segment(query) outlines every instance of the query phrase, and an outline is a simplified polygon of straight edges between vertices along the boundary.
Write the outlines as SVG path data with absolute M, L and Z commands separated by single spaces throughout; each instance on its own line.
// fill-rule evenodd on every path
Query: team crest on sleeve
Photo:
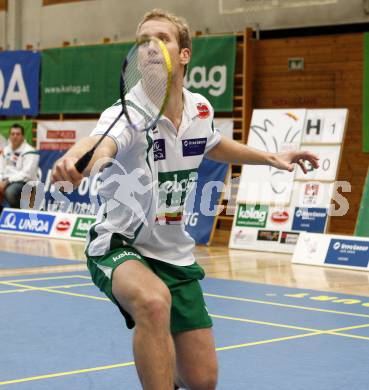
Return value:
M 166 157 L 165 144 L 165 140 L 163 139 L 158 139 L 154 141 L 154 145 L 153 149 L 154 155 L 154 161 L 160 160 L 164 160 Z
M 198 103 L 197 105 L 198 113 L 198 117 L 201 119 L 205 119 L 209 117 L 210 113 L 209 107 L 204 103 Z

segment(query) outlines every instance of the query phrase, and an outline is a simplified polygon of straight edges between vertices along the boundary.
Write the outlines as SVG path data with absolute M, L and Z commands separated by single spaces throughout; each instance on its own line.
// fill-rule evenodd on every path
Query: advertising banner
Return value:
M 41 112 L 45 114 L 52 113 L 99 113 L 114 103 L 119 97 L 119 80 L 121 65 L 133 43 L 120 43 L 116 44 L 50 49 L 42 51 Z M 236 53 L 236 37 L 232 35 L 226 36 L 202 37 L 193 38 L 193 53 L 185 81 L 185 85 L 192 91 L 200 93 L 208 98 L 216 111 L 233 111 L 233 90 Z
M 41 110 L 42 114 L 51 113 L 99 113 L 114 103 L 119 97 L 119 79 L 122 62 L 133 43 L 119 43 L 121 44 L 98 45 L 49 49 L 42 51 Z
M 224 182 L 228 169 L 228 164 L 225 164 L 205 159 L 201 163 L 198 172 L 198 180 L 194 190 L 190 195 L 186 203 L 185 216 L 186 230 L 196 242 L 198 244 L 208 244 L 214 223 L 215 214 L 217 216 L 217 207 L 221 193 L 224 187 Z
M 36 116 L 39 111 L 39 80 L 41 56 L 39 52 L 23 51 L 5 51 L 0 53 L 0 115 L 7 116 L 19 116 L 23 115 Z
M 96 219 L 94 216 L 81 216 L 74 214 L 57 213 L 29 210 L 24 210 L 5 208 L 0 217 L 0 232 L 4 233 L 39 236 L 47 236 L 51 238 L 55 238 L 73 240 L 84 240 L 89 229 Z
M 193 38 L 192 56 L 185 79 L 185 87 L 194 92 L 200 93 L 208 99 L 216 111 L 221 112 L 229 112 L 233 111 L 233 97 L 234 75 L 236 55 L 236 36 L 230 35 L 225 36 L 209 36 Z
M 37 128 L 37 150 L 68 150 L 76 142 L 85 137 L 89 136 L 92 131 L 95 127 L 97 122 L 95 119 L 91 121 L 38 121 Z
M 50 233 L 55 219 L 55 215 L 53 215 L 42 213 L 31 213 L 27 211 L 14 209 L 4 209 L 1 215 L 0 220 L 0 231 L 10 232 L 14 233 L 29 234 L 43 236 L 48 236 Z M 32 215 L 36 218 L 31 218 L 30 215 Z
M 37 201 L 36 208 L 51 212 L 57 212 L 93 215 L 97 213 L 99 205 L 95 203 L 91 203 L 91 199 L 96 198 L 98 187 L 98 174 L 94 177 L 85 177 L 80 184 L 72 193 L 60 194 L 56 195 L 54 185 L 51 184 L 51 173 L 54 163 L 66 152 L 64 151 L 55 150 L 57 151 L 42 150 L 39 152 L 40 156 L 40 160 L 39 165 L 41 169 L 42 175 L 41 179 L 42 185 L 37 188 Z
M 326 231 L 331 203 L 336 194 L 334 182 L 339 166 L 341 147 L 344 137 L 348 113 L 348 109 L 300 110 L 254 110 L 248 143 L 252 147 L 274 153 L 299 148 L 311 151 L 319 156 L 319 169 L 314 169 L 307 161 L 306 165 L 307 171 L 305 175 L 298 166 L 292 173 L 265 166 L 243 166 L 237 197 L 236 213 L 233 223 L 229 246 L 232 248 L 286 253 L 292 253 L 301 232 L 322 233 Z
M 368 265 L 369 263 L 369 238 L 322 234 L 302 232 L 299 237 L 297 244 L 294 251 L 292 262 L 297 264 L 316 265 L 331 267 L 335 267 L 369 271 Z
M 248 140 L 248 146 L 270 153 L 275 153 L 298 149 L 300 145 L 306 110 L 302 109 L 284 110 L 254 110 Z M 237 196 L 237 202 L 269 204 L 289 204 L 294 180 L 294 172 L 283 171 L 269 166 L 263 165 L 248 166 L 244 165 L 242 168 L 239 190 Z

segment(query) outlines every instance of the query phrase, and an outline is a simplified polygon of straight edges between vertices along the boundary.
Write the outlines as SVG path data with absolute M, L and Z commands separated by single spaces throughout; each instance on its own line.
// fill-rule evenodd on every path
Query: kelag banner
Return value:
M 41 113 L 99 113 L 112 104 L 119 98 L 119 75 L 122 62 L 132 45 L 130 42 L 125 44 L 100 45 L 81 47 L 72 47 L 44 50 L 42 54 L 42 73 L 41 88 L 42 94 Z M 191 91 L 200 93 L 210 100 L 216 111 L 233 111 L 233 87 L 236 50 L 236 36 L 217 36 L 215 37 L 199 37 L 193 39 L 193 56 L 186 77 L 185 84 Z
M 28 51 L 5 51 L 0 53 L 0 115 L 11 116 L 18 116 L 23 115 L 36 116 L 39 111 L 39 84 L 40 62 L 40 53 Z
M 194 191 L 189 197 L 186 204 L 186 230 L 196 242 L 198 244 L 208 244 L 213 226 L 219 200 L 224 184 L 225 179 L 228 169 L 228 164 L 226 164 L 204 159 L 201 164 L 198 171 L 198 181 Z
M 236 37 L 231 34 L 226 36 L 214 36 L 198 37 L 193 39 L 193 43 L 192 58 L 188 68 L 185 80 L 185 87 L 194 92 L 202 94 L 209 100 L 216 111 L 221 112 L 228 112 L 233 111 L 233 96 L 234 74 L 236 55 Z
M 130 42 L 125 44 L 100 45 L 81 47 L 72 47 L 43 50 L 42 55 L 42 71 L 41 88 L 42 94 L 41 113 L 98 113 L 114 103 L 119 97 L 119 79 L 122 62 L 132 45 Z
M 33 122 L 29 120 L 1 120 L 0 123 L 0 147 L 4 146 L 5 141 L 8 137 L 9 131 L 12 125 L 17 124 L 21 125 L 24 128 L 25 132 L 25 138 L 27 142 L 31 145 L 32 145 L 32 139 L 33 137 L 32 132 Z

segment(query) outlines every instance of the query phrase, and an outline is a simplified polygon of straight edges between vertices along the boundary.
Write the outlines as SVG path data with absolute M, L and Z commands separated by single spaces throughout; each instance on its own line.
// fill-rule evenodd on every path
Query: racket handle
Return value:
M 95 147 L 93 148 L 87 152 L 76 162 L 75 167 L 79 173 L 83 173 L 84 169 L 85 170 L 92 158 L 96 148 Z

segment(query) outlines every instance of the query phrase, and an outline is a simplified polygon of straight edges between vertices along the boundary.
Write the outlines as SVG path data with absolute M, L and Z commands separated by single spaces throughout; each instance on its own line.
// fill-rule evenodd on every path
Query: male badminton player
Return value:
M 186 195 L 196 178 L 196 171 L 204 157 L 230 163 L 270 165 L 279 169 L 292 171 L 296 163 L 306 172 L 304 161 L 308 161 L 314 168 L 318 167 L 318 158 L 309 152 L 292 152 L 273 154 L 256 150 L 222 137 L 213 126 L 213 108 L 203 96 L 190 92 L 182 86 L 187 65 L 191 58 L 191 35 L 186 21 L 165 11 L 153 10 L 145 15 L 138 25 L 137 38 L 156 37 L 164 43 L 170 56 L 172 77 L 168 101 L 163 114 L 153 128 L 143 132 L 128 124 L 126 116 L 122 116 L 96 150 L 90 163 L 84 173 L 88 174 L 95 163 L 101 159 L 113 158 L 103 171 L 100 195 L 103 200 L 96 223 L 92 226 L 87 239 L 86 254 L 93 281 L 119 308 L 129 328 L 134 327 L 133 350 L 138 374 L 144 390 L 171 390 L 179 387 L 194 390 L 214 390 L 217 382 L 217 364 L 211 320 L 207 312 L 202 292 L 198 281 L 204 277 L 204 272 L 193 257 L 194 242 L 184 230 L 183 212 Z M 119 103 L 105 110 L 92 134 L 75 145 L 53 167 L 53 181 L 69 181 L 78 186 L 83 177 L 75 168 L 76 162 L 92 147 L 118 115 L 121 108 Z M 138 89 L 132 92 L 130 98 L 131 116 L 144 118 L 151 115 L 143 91 Z M 102 339 L 109 328 L 109 323 L 100 331 Z M 153 61 L 148 66 L 159 65 Z

